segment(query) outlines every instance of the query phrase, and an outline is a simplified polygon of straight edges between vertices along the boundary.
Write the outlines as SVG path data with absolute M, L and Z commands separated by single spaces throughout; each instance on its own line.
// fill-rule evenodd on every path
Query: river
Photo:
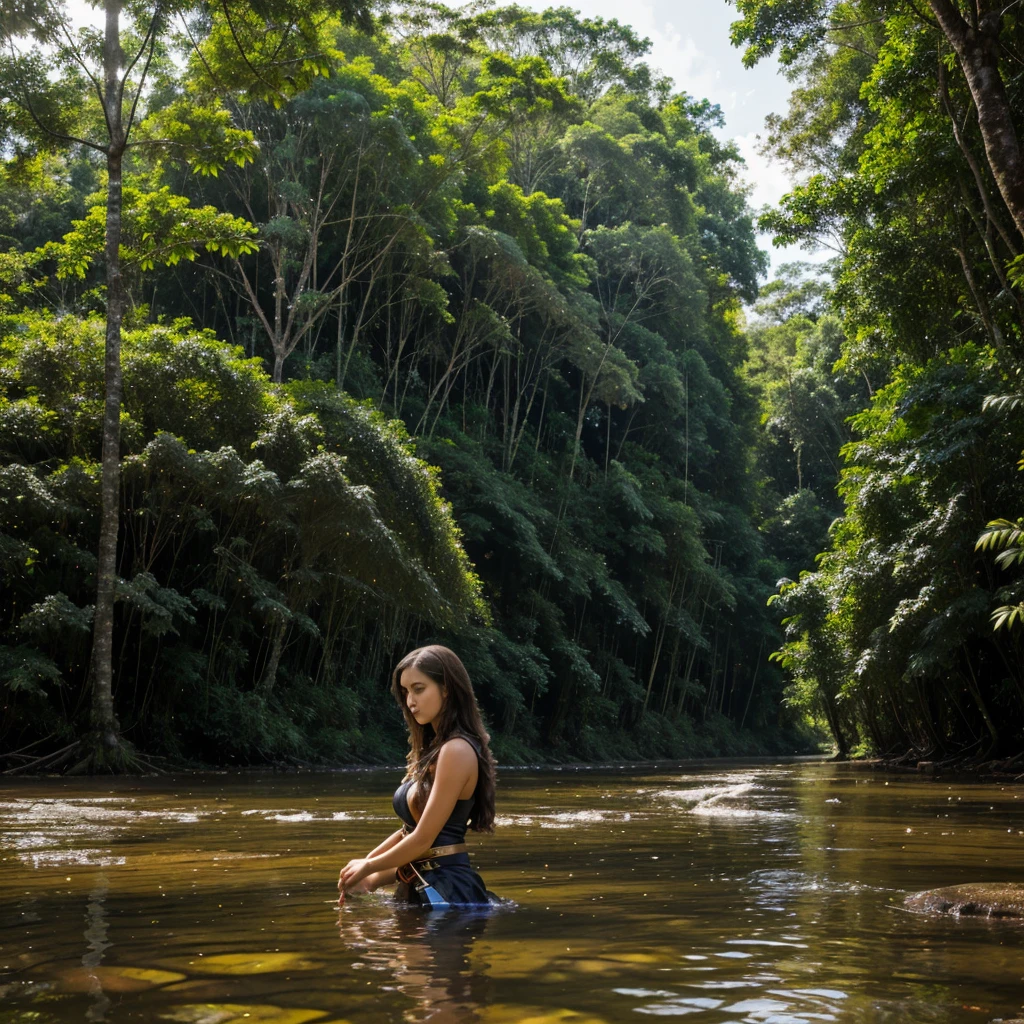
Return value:
M 338 868 L 392 831 L 390 796 L 398 770 L 297 774 L 222 774 L 124 779 L 19 779 L 0 781 L 0 1024 L 159 1020 L 199 1024 L 375 1024 L 379 1022 L 593 1024 L 686 1017 L 689 1024 L 839 1022 L 981 1022 L 1020 1015 L 1024 999 L 1024 928 L 975 920 L 932 919 L 904 912 L 901 900 L 911 891 L 969 881 L 1024 881 L 1024 789 L 1009 785 L 879 774 L 820 763 L 761 765 L 712 763 L 658 768 L 504 770 L 499 776 L 497 833 L 472 839 L 474 861 L 490 887 L 513 904 L 486 915 L 442 914 L 397 909 L 382 892 L 335 906 Z

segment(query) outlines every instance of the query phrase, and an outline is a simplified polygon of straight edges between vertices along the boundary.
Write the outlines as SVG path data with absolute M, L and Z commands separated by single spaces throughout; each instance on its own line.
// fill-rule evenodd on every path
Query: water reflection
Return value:
M 105 903 L 109 890 L 109 883 L 106 874 L 100 873 L 90 894 L 86 912 L 87 923 L 84 936 L 88 944 L 87 952 L 82 956 L 82 965 L 86 970 L 88 990 L 92 1003 L 86 1011 L 86 1019 L 90 1021 L 104 1021 L 110 1006 L 110 998 L 104 991 L 101 979 L 96 969 L 102 964 L 104 953 L 112 944 L 108 939 L 108 925 L 105 910 Z
M 474 839 L 474 860 L 492 889 L 518 902 L 516 912 L 480 917 L 410 912 L 380 894 L 329 909 L 339 864 L 377 842 L 393 786 L 392 772 L 129 780 L 28 780 L 0 784 L 0 1020 L 117 1024 L 156 1020 L 211 1024 L 373 1024 L 461 1022 L 484 1024 L 617 1024 L 662 1016 L 709 1024 L 835 1020 L 843 1024 L 976 1024 L 1019 1016 L 1024 980 L 1024 929 L 897 913 L 907 892 L 972 880 L 1024 881 L 1024 789 L 1010 786 L 852 774 L 830 765 L 714 767 L 673 770 L 505 772 L 501 779 L 498 835 Z
M 347 948 L 358 956 L 352 968 L 384 972 L 391 976 L 391 983 L 382 983 L 382 987 L 394 989 L 412 1000 L 413 1006 L 402 1013 L 402 1019 L 412 1024 L 473 1024 L 481 1020 L 478 1010 L 491 1002 L 492 985 L 486 973 L 475 967 L 471 956 L 474 945 L 486 931 L 493 912 L 487 909 L 440 912 L 394 906 L 377 916 L 359 912 L 367 908 L 367 901 L 355 901 L 338 912 L 339 936 Z

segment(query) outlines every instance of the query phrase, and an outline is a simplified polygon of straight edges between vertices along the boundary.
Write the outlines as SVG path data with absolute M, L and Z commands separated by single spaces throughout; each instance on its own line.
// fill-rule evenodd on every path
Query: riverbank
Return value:
M 897 758 L 859 758 L 833 762 L 840 768 L 857 771 L 869 771 L 908 775 L 930 778 L 954 779 L 958 778 L 987 781 L 1017 783 L 1024 782 L 1024 753 L 1013 757 L 976 763 L 969 758 L 956 758 L 943 761 L 925 760 L 912 761 L 905 757 Z
M 492 753 L 503 768 L 555 768 L 563 766 L 693 764 L 726 758 L 764 759 L 820 755 L 820 737 L 808 730 L 790 729 L 777 735 L 737 729 L 733 723 L 721 716 L 710 716 L 705 723 L 656 723 L 631 734 L 624 731 L 596 737 L 581 751 L 564 744 L 544 748 L 495 731 L 492 735 Z M 247 759 L 229 751 L 223 761 L 200 757 L 185 751 L 169 752 L 166 747 L 155 754 L 143 750 L 146 760 L 160 770 L 170 772 L 195 772 L 233 770 L 284 770 L 337 771 L 384 767 L 403 763 L 406 739 L 397 721 L 393 728 L 373 734 L 380 742 L 369 742 L 373 736 L 351 746 L 348 757 L 317 748 L 312 736 L 302 756 L 292 752 L 272 754 L 257 750 Z M 46 750 L 37 749 L 0 754 L 1 775 L 49 773 Z

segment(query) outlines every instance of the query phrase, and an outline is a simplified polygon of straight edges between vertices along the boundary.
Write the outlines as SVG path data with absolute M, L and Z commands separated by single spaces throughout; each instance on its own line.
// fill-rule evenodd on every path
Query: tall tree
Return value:
M 994 513 L 1020 506 L 1021 486 L 1010 459 L 1021 450 L 1019 405 L 1012 396 L 985 398 L 1017 378 L 1024 345 L 1024 308 L 1016 281 L 1022 243 L 1018 125 L 1021 98 L 1015 56 L 1023 39 L 1012 9 L 979 3 L 764 3 L 741 0 L 734 35 L 750 63 L 775 50 L 798 84 L 788 115 L 772 120 L 770 146 L 799 170 L 813 172 L 761 221 L 780 241 L 823 240 L 834 248 L 834 282 L 821 325 L 832 323 L 838 358 L 812 395 L 784 387 L 768 385 L 777 424 L 802 446 L 823 436 L 800 430 L 813 399 L 846 393 L 869 407 L 846 420 L 852 439 L 840 450 L 842 515 L 831 524 L 828 550 L 794 582 L 783 579 L 780 598 L 787 641 L 780 656 L 794 676 L 791 699 L 825 717 L 841 753 L 862 742 L 880 752 L 955 759 L 1017 756 L 1023 709 L 1019 637 L 991 626 L 1014 621 L 1020 585 L 999 575 L 1016 557 L 1016 525 L 1005 520 L 992 522 L 979 545 L 1011 548 L 995 567 L 974 552 L 979 532 Z M 787 313 L 777 340 L 806 330 L 796 309 Z M 808 502 L 778 512 L 807 521 Z M 1003 409 L 1002 417 L 984 413 L 983 403 Z
M 1004 56 L 1012 51 L 1012 42 L 1004 36 L 1016 33 L 1017 19 L 1001 0 L 924 0 L 927 13 L 910 1 L 888 0 L 880 4 L 842 0 L 735 0 L 741 19 L 732 26 L 733 43 L 746 46 L 743 61 L 749 66 L 778 49 L 784 66 L 794 66 L 821 43 L 842 45 L 842 36 L 866 21 L 878 23 L 888 17 L 908 19 L 938 27 L 951 50 L 968 86 L 989 167 L 1019 235 L 1024 235 L 1024 151 L 1009 88 Z
M 149 9 L 114 0 L 104 0 L 102 43 L 97 47 L 90 29 L 77 29 L 63 2 L 23 4 L 17 1 L 0 5 L 0 41 L 7 52 L 0 60 L 0 93 L 3 127 L 27 143 L 75 145 L 96 151 L 104 158 L 107 180 L 104 262 L 106 320 L 105 373 L 101 489 L 102 496 L 97 569 L 97 586 L 90 671 L 92 699 L 89 735 L 83 741 L 82 769 L 119 770 L 134 763 L 121 738 L 113 702 L 113 615 L 116 584 L 120 475 L 120 430 L 122 395 L 121 344 L 122 325 L 129 300 L 122 273 L 121 257 L 124 162 L 129 149 L 177 147 L 201 172 L 214 173 L 229 160 L 244 163 L 250 156 L 250 138 L 207 110 L 185 111 L 172 137 L 140 132 L 151 65 L 162 50 L 174 18 L 188 19 L 204 10 L 192 1 L 159 3 Z M 298 56 L 317 44 L 317 19 L 327 16 L 331 6 L 297 5 L 287 2 L 266 4 L 259 13 L 258 36 L 238 32 L 235 22 L 252 23 L 254 15 L 247 4 L 217 3 L 207 14 L 227 28 L 254 89 L 271 92 L 284 99 L 320 70 L 314 62 Z M 82 79 L 92 83 L 99 116 L 85 105 L 83 94 L 73 86 Z M 345 13 L 366 19 L 365 9 L 351 6 Z M 195 112 L 197 124 L 187 124 L 188 114 Z

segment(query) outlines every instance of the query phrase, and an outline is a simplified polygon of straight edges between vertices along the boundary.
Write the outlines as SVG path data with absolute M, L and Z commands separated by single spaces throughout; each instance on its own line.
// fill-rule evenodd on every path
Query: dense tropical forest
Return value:
M 783 240 L 833 247 L 827 265 L 790 264 L 768 285 L 741 162 L 712 100 L 685 95 L 647 63 L 650 45 L 627 26 L 570 10 L 424 3 L 377 10 L 334 4 L 169 3 L 155 12 L 107 0 L 105 31 L 74 28 L 56 3 L 0 3 L 0 136 L 0 713 L 1 768 L 110 769 L 174 763 L 395 761 L 405 745 L 388 669 L 410 647 L 438 640 L 458 650 L 471 674 L 502 762 L 810 751 L 825 728 L 839 751 L 988 759 L 1018 754 L 1024 717 L 1021 628 L 1021 389 L 1023 228 L 985 132 L 969 57 L 956 56 L 941 25 L 903 5 L 740 2 L 734 40 L 752 63 L 777 48 L 796 85 L 790 110 L 771 121 L 768 145 L 804 182 L 760 223 Z M 1005 15 L 993 30 L 1012 126 L 1016 21 Z
M 767 351 L 795 351 L 794 411 L 817 392 L 831 411 L 829 423 L 791 433 L 811 458 L 822 459 L 829 444 L 839 444 L 839 496 L 843 505 L 817 565 L 780 588 L 787 640 L 779 657 L 794 676 L 790 699 L 825 716 L 840 755 L 859 750 L 938 761 L 968 758 L 977 763 L 1024 758 L 1024 518 L 1024 389 L 1020 368 L 1024 352 L 1024 203 L 1024 83 L 1018 74 L 1024 50 L 1024 24 L 1013 8 L 980 0 L 959 5 L 951 0 L 864 2 L 739 0 L 733 39 L 750 65 L 775 52 L 795 83 L 790 109 L 769 121 L 768 146 L 798 174 L 801 184 L 760 221 L 781 241 L 826 246 L 833 254 L 829 295 L 819 307 L 797 288 L 769 328 Z M 843 383 L 828 393 L 819 364 Z

